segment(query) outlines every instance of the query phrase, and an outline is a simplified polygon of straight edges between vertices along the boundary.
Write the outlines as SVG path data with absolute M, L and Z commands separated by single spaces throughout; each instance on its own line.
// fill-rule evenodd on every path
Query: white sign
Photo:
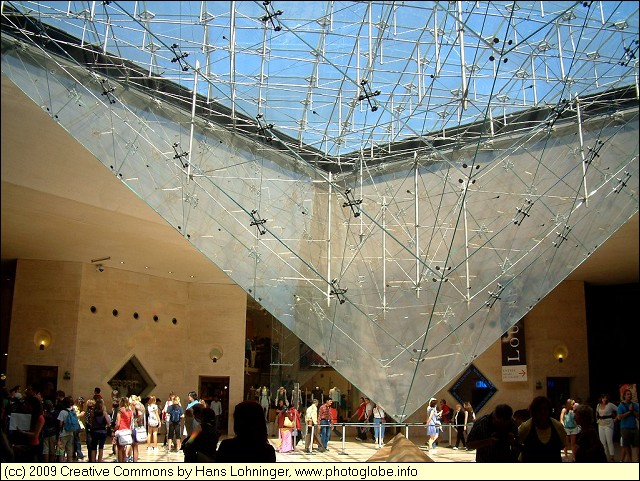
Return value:
M 512 365 L 508 366 L 502 366 L 502 382 L 513 382 L 526 381 L 528 380 L 527 373 L 527 365 Z

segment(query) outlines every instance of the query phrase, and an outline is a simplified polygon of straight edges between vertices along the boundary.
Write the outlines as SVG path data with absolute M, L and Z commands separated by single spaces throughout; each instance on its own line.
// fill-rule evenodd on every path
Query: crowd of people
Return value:
M 518 416 L 508 404 L 500 404 L 490 413 L 480 417 L 474 424 L 466 439 L 467 447 L 476 450 L 476 462 L 563 462 L 606 462 L 616 461 L 613 439 L 615 422 L 619 422 L 621 454 L 620 462 L 638 462 L 639 433 L 638 424 L 638 403 L 632 401 L 632 391 L 625 389 L 619 406 L 610 402 L 607 394 L 602 395 L 595 408 L 568 398 L 557 420 L 552 416 L 553 408 L 551 401 L 542 395 L 534 398 L 524 416 L 521 409 Z
M 2 461 L 39 462 L 74 462 L 88 457 L 89 462 L 105 462 L 105 447 L 116 462 L 137 462 L 141 448 L 152 456 L 159 451 L 160 431 L 164 432 L 164 448 L 168 451 L 183 451 L 185 462 L 275 462 L 275 450 L 268 439 L 267 423 L 261 403 L 249 399 L 236 405 L 233 415 L 235 437 L 219 441 L 220 402 L 216 397 L 209 405 L 193 391 L 189 392 L 184 406 L 179 396 L 170 392 L 165 402 L 153 395 L 143 400 L 138 395 L 123 396 L 116 390 L 112 390 L 109 402 L 104 399 L 98 386 L 90 399 L 74 398 L 58 390 L 55 399 L 43 399 L 40 393 L 28 387 L 23 394 L 18 386 L 2 393 Z M 557 420 L 553 415 L 552 402 L 544 396 L 535 397 L 527 409 L 514 410 L 507 404 L 498 404 L 492 412 L 477 418 L 471 403 L 465 402 L 450 409 L 445 400 L 430 399 L 427 405 L 426 419 L 427 451 L 437 453 L 437 444 L 446 423 L 455 428 L 456 440 L 448 439 L 452 449 L 476 450 L 476 462 L 600 462 L 615 461 L 614 432 L 619 429 L 622 462 L 638 460 L 638 403 L 632 401 L 632 391 L 625 389 L 619 406 L 609 401 L 608 395 L 602 394 L 595 408 L 568 398 Z M 338 419 L 330 397 L 322 403 L 313 398 L 302 414 L 294 403 L 282 402 L 277 406 L 276 423 L 278 428 L 277 449 L 280 453 L 292 453 L 304 435 L 304 451 L 311 453 L 315 444 L 320 452 L 328 451 L 332 430 Z M 351 420 L 358 422 L 356 440 L 366 441 L 370 436 L 378 449 L 384 445 L 386 416 L 383 407 L 363 396 Z
M 205 462 L 214 460 L 219 438 L 219 417 L 221 413 L 221 402 L 216 396 L 209 405 L 193 391 L 189 392 L 184 407 L 179 396 L 171 391 L 165 402 L 153 395 L 143 400 L 138 395 L 121 396 L 117 390 L 113 390 L 108 401 L 103 398 L 100 387 L 96 387 L 92 396 L 86 400 L 82 397 L 67 396 L 64 391 L 57 391 L 55 399 L 43 399 L 42 394 L 29 386 L 23 393 L 18 385 L 10 390 L 2 389 L 2 411 L 0 419 L 2 424 L 2 460 L 26 462 L 69 462 L 80 461 L 87 457 L 89 462 L 105 462 L 105 448 L 108 456 L 113 456 L 117 462 L 137 462 L 141 449 L 146 449 L 150 456 L 159 452 L 160 432 L 164 432 L 164 447 L 169 451 L 183 451 L 185 461 Z

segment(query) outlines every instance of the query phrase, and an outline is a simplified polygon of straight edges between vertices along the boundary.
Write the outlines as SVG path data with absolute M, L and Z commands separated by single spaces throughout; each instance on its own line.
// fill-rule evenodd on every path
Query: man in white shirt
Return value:
M 215 418 L 215 422 L 216 432 L 219 428 L 220 422 L 220 418 L 222 414 L 222 406 L 218 396 L 214 396 L 210 404 L 210 407 L 214 412 L 216 416 Z
M 318 450 L 323 453 L 325 450 L 319 435 L 318 414 L 318 400 L 314 398 L 311 404 L 306 410 L 305 415 L 306 434 L 305 437 L 305 452 L 310 453 L 312 452 L 313 443 L 314 440 L 318 445 Z M 312 440 L 312 430 L 313 432 L 313 442 Z

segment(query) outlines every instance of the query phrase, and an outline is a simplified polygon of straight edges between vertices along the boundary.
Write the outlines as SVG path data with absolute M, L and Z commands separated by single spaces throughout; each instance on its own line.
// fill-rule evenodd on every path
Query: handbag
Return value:
M 133 439 L 134 439 L 136 443 L 143 443 L 147 441 L 147 431 L 145 427 L 143 426 L 138 426 L 140 427 L 136 427 L 133 431 Z
M 116 431 L 116 441 L 119 446 L 127 446 L 133 444 L 132 430 L 128 429 L 123 429 Z
M 284 426 L 288 428 L 294 427 L 294 423 L 290 418 L 286 417 L 285 417 L 284 422 Z
M 146 420 L 144 415 L 142 415 L 143 421 L 143 425 L 141 426 L 134 427 L 133 432 L 133 440 L 137 443 L 143 443 L 147 441 L 147 437 Z M 132 416 L 132 426 L 134 422 L 134 418 Z

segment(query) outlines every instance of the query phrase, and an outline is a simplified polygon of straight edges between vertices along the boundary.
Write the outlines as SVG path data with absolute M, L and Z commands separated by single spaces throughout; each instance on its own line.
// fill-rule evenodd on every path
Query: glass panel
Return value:
M 498 390 L 473 364 L 467 368 L 449 390 L 453 397 L 462 405 L 469 402 L 477 415 L 483 407 Z

